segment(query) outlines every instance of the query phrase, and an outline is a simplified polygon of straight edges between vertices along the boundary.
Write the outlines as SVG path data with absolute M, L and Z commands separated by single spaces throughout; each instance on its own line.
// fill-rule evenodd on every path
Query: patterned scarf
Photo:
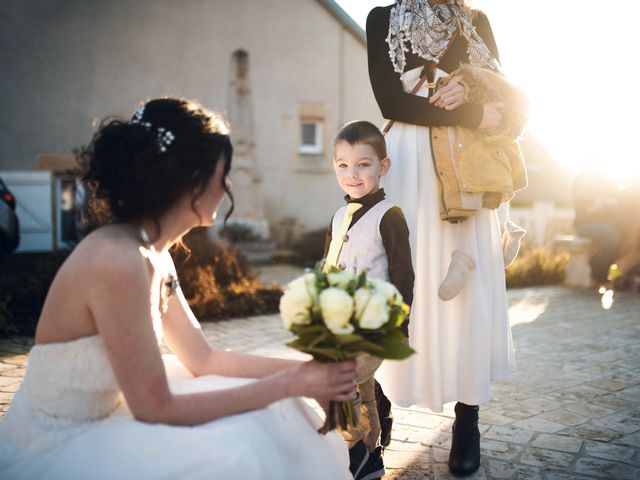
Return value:
M 412 52 L 425 60 L 432 61 L 437 64 L 449 45 L 455 32 L 459 31 L 466 40 L 468 45 L 467 50 L 471 65 L 482 67 L 497 72 L 501 71 L 499 64 L 476 31 L 467 10 L 463 5 L 463 0 L 448 0 L 444 3 L 431 6 L 427 0 L 396 0 L 396 4 L 392 9 L 390 15 L 389 32 L 386 40 L 389 46 L 389 54 L 396 72 L 403 73 L 406 65 L 405 52 L 410 51 L 405 43 L 410 42 L 412 48 Z

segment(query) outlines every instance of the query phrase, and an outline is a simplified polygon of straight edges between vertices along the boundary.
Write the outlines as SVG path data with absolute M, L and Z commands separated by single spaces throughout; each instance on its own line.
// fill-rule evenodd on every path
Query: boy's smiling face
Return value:
M 333 164 L 339 186 L 352 199 L 359 199 L 379 189 L 380 178 L 386 174 L 390 166 L 389 158 L 380 159 L 372 146 L 364 143 L 349 144 L 345 141 L 340 141 L 334 145 L 334 160 Z

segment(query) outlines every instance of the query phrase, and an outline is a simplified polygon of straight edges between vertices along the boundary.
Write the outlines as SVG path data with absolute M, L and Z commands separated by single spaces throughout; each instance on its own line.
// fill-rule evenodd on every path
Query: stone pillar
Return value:
M 591 275 L 591 269 L 589 263 L 589 259 L 592 254 L 594 246 L 591 240 L 587 238 L 571 235 L 557 235 L 554 239 L 554 252 L 568 252 L 570 256 L 565 267 L 565 276 L 564 285 L 570 287 L 580 287 L 587 288 L 594 285 Z
M 263 261 L 271 255 L 274 245 L 269 241 L 270 235 L 269 224 L 264 214 L 262 187 L 262 179 L 255 154 L 254 115 L 252 102 L 249 55 L 245 50 L 239 49 L 232 53 L 227 108 L 234 153 L 230 178 L 233 184 L 234 212 L 228 224 L 232 232 L 236 234 L 239 248 L 245 251 L 250 260 Z M 268 254 L 263 253 L 265 249 L 270 250 Z

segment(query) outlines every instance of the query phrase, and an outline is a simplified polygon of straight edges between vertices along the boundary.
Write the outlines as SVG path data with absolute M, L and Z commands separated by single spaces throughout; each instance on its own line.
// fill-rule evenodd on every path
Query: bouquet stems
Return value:
M 322 434 L 325 434 L 339 427 L 341 430 L 346 431 L 351 427 L 357 426 L 357 416 L 354 405 L 352 400 L 345 402 L 340 402 L 330 401 L 329 405 L 329 409 L 326 415 L 324 425 L 317 431 Z

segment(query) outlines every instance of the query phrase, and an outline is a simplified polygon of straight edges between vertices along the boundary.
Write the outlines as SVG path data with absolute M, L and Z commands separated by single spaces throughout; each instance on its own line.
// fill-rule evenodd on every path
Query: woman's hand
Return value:
M 308 361 L 294 368 L 290 390 L 291 396 L 304 396 L 316 399 L 321 405 L 325 405 L 328 401 L 345 401 L 352 400 L 355 396 L 356 360 L 350 360 L 338 363 L 322 363 L 315 361 Z
M 452 110 L 462 105 L 465 101 L 465 86 L 460 83 L 461 77 L 455 76 L 450 80 L 448 84 L 441 88 L 430 97 L 429 98 L 429 102 L 440 108 L 443 108 L 447 110 Z
M 483 105 L 483 114 L 481 122 L 478 128 L 482 130 L 494 130 L 501 126 L 502 120 L 502 115 L 499 109 L 505 108 L 506 104 L 503 102 L 491 102 Z

